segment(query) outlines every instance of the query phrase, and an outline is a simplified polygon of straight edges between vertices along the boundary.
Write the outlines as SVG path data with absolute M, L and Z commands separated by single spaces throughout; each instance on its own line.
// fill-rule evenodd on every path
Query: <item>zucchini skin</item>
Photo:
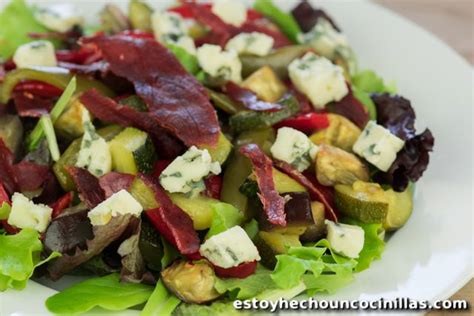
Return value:
M 142 173 L 149 174 L 153 171 L 154 163 L 157 158 L 156 152 L 152 141 L 150 137 L 147 137 L 145 144 L 133 152 L 133 156 L 136 163 L 138 171 Z
M 293 97 L 291 96 L 284 99 L 279 103 L 284 106 L 281 110 L 274 112 L 261 112 L 246 110 L 247 111 L 242 111 L 230 117 L 229 122 L 231 129 L 236 133 L 240 133 L 244 131 L 251 130 L 259 128 L 269 127 L 283 120 L 296 114 L 300 110 L 300 106 L 298 101 Z

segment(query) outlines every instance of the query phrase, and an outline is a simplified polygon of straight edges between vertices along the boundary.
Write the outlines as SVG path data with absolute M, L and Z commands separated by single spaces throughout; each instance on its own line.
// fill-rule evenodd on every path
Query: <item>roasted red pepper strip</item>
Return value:
M 72 200 L 74 195 L 73 192 L 68 192 L 51 205 L 49 206 L 53 209 L 52 216 L 53 220 L 55 218 L 63 212 L 66 208 L 70 207 Z
M 24 93 L 30 93 L 36 96 L 52 98 L 53 97 L 58 97 L 62 95 L 63 90 L 58 88 L 54 86 L 43 82 L 37 81 L 25 81 L 16 85 L 13 92 Z
M 309 192 L 312 198 L 319 201 L 324 204 L 326 212 L 326 216 L 331 220 L 337 222 L 338 220 L 337 214 L 335 208 L 330 202 L 325 194 L 318 188 L 307 178 L 301 173 L 289 164 L 283 161 L 278 160 L 274 160 L 274 166 L 282 171 L 298 182 L 306 188 Z
M 212 175 L 210 176 L 204 180 L 206 186 L 206 190 L 204 192 L 205 195 L 211 198 L 213 198 L 219 200 L 220 198 L 221 191 L 222 185 L 222 179 L 220 176 L 216 175 Z
M 156 200 L 160 206 L 154 209 L 146 210 L 146 214 L 157 230 L 162 234 L 165 239 L 176 247 L 181 254 L 193 254 L 199 251 L 200 241 L 196 231 L 194 229 L 192 220 L 188 214 L 181 210 L 178 206 L 174 205 L 166 193 L 157 180 L 154 178 L 143 175 L 139 175 L 140 179 L 146 183 L 154 192 Z
M 240 148 L 240 153 L 250 159 L 253 171 L 256 176 L 258 185 L 260 192 L 258 195 L 263 205 L 263 208 L 268 218 L 269 222 L 275 225 L 286 226 L 286 215 L 284 209 L 285 200 L 278 193 L 274 185 L 272 162 L 270 158 L 266 156 L 264 152 L 255 144 L 249 144 Z
M 214 270 L 217 276 L 223 278 L 238 278 L 242 279 L 247 277 L 255 273 L 257 266 L 257 261 L 253 261 L 251 262 L 246 262 L 239 265 L 235 267 L 228 268 L 224 268 L 217 266 L 214 265 Z
M 312 113 L 303 114 L 293 118 L 286 119 L 275 125 L 276 128 L 285 127 L 290 127 L 298 130 L 304 133 L 308 134 L 314 132 L 315 130 L 322 129 L 329 127 L 329 121 L 327 113 L 316 113 L 312 112 Z

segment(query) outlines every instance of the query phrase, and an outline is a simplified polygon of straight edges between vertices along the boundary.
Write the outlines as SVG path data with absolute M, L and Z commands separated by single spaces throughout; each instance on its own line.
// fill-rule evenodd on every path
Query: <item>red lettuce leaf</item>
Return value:
M 0 181 L 4 186 L 7 192 L 11 194 L 15 192 L 33 191 L 40 188 L 44 183 L 50 173 L 49 166 L 37 164 L 36 163 L 24 160 L 16 164 L 14 162 L 14 155 L 6 146 L 2 139 L 0 137 Z
M 411 105 L 410 101 L 400 96 L 395 96 L 386 93 L 372 95 L 372 99 L 377 109 L 377 122 L 405 141 L 405 146 L 397 155 L 396 159 L 389 170 L 384 173 L 380 172 L 375 175 L 375 179 L 382 183 L 390 184 L 394 190 L 400 192 L 406 189 L 410 181 L 415 182 L 422 176 L 429 163 L 429 154 L 432 150 L 434 145 L 434 138 L 430 130 L 426 129 L 423 133 L 416 135 L 415 124 L 416 115 Z
M 97 178 L 88 171 L 86 169 L 74 167 L 69 167 L 68 171 L 76 185 L 79 195 L 81 199 L 86 205 L 90 209 L 92 209 L 103 201 L 105 200 L 105 193 L 102 187 L 100 186 L 99 179 Z
M 139 123 L 148 127 L 146 131 L 156 135 L 160 133 L 163 128 L 179 138 L 187 145 L 213 145 L 217 144 L 220 128 L 215 110 L 211 104 L 206 90 L 195 78 L 187 72 L 173 54 L 165 47 L 158 42 L 153 40 L 132 38 L 128 36 L 100 36 L 87 39 L 88 43 L 96 44 L 101 51 L 105 61 L 109 63 L 111 72 L 120 77 L 125 78 L 133 83 L 137 94 L 142 98 L 149 107 L 149 112 L 142 112 L 140 116 L 135 113 L 131 120 L 128 115 L 120 117 L 130 125 L 138 119 L 142 120 L 146 119 L 149 123 Z M 89 108 L 91 104 L 84 104 Z M 161 127 L 157 132 L 156 127 Z
M 377 122 L 388 129 L 393 134 L 404 140 L 407 140 L 415 136 L 415 123 L 416 115 L 411 105 L 410 101 L 400 96 L 395 96 L 385 93 L 383 94 L 375 94 L 371 96 L 377 110 Z
M 301 1 L 291 12 L 293 16 L 304 33 L 305 32 L 309 32 L 317 23 L 319 18 L 323 18 L 330 22 L 336 30 L 340 31 L 339 27 L 335 24 L 333 20 L 322 10 L 313 8 L 307 1 Z
M 259 198 L 263 205 L 264 210 L 270 223 L 275 225 L 286 226 L 286 215 L 284 209 L 285 202 L 283 197 L 280 196 L 277 191 L 274 184 L 272 162 L 258 146 L 254 144 L 248 144 L 240 148 L 240 153 L 250 159 L 253 171 L 255 174 L 260 193 L 258 193 Z
M 93 226 L 93 238 L 89 240 L 86 240 L 86 246 L 84 250 L 77 246 L 72 254 L 68 253 L 63 254 L 62 256 L 49 263 L 48 269 L 51 279 L 56 280 L 65 274 L 71 271 L 81 264 L 89 260 L 95 256 L 103 252 L 103 250 L 113 242 L 119 239 L 129 226 L 139 219 L 129 214 L 112 217 L 110 222 L 105 225 Z M 59 235 L 55 238 L 59 239 L 65 238 L 64 234 L 68 232 L 59 231 Z
M 122 190 L 129 190 L 130 187 L 135 177 L 134 175 L 116 172 L 111 172 L 104 175 L 99 178 L 99 185 L 105 193 L 105 198 L 109 198 L 112 195 Z

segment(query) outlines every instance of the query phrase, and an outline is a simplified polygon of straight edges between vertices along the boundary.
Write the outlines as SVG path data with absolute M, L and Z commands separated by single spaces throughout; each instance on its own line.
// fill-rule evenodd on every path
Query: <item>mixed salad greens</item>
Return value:
M 413 187 L 427 167 L 434 140 L 428 129 L 416 135 L 415 113 L 409 101 L 371 70 L 359 71 L 354 53 L 341 29 L 326 13 L 304 1 L 297 4 L 291 12 L 285 12 L 268 0 L 256 0 L 250 9 L 238 1 L 218 0 L 211 3 L 180 2 L 160 11 L 139 0 L 131 0 L 127 12 L 110 3 L 100 12 L 101 25 L 87 25 L 70 4 L 31 8 L 22 0 L 13 0 L 0 12 L 0 290 L 23 289 L 31 277 L 58 279 L 66 275 L 84 275 L 90 278 L 48 298 L 45 305 L 54 314 L 80 314 L 96 307 L 116 311 L 139 306 L 143 315 L 231 315 L 233 299 L 289 299 L 303 293 L 333 292 L 353 281 L 354 274 L 370 267 L 372 261 L 381 258 L 386 234 L 405 225 L 413 210 Z

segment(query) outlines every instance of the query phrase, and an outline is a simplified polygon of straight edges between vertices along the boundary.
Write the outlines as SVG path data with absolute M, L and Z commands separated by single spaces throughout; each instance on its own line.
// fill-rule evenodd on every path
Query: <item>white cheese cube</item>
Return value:
M 39 8 L 34 12 L 34 16 L 36 20 L 50 30 L 63 33 L 71 30 L 75 26 L 82 26 L 84 23 L 84 18 L 77 14 L 77 10 L 73 5 L 64 3 L 64 4 L 53 5 L 46 8 Z
M 40 41 L 35 41 L 19 46 L 14 53 L 13 60 L 15 64 L 18 68 L 27 68 L 36 66 L 53 67 L 57 67 L 57 61 L 53 44 L 49 41 L 39 40 Z
M 288 68 L 290 79 L 297 89 L 308 97 L 311 102 L 316 109 L 321 109 L 330 102 L 335 101 L 340 101 L 348 92 L 348 88 L 343 74 L 343 70 L 340 66 L 334 65 L 331 61 L 324 57 L 319 57 L 312 52 L 308 52 L 302 57 L 291 62 Z
M 226 45 L 226 50 L 235 50 L 239 54 L 248 54 L 260 56 L 264 56 L 268 54 L 272 49 L 274 42 L 273 38 L 263 33 L 255 32 L 250 33 L 241 33 L 229 40 Z
M 11 211 L 8 218 L 7 222 L 11 225 L 20 228 L 31 228 L 36 230 L 39 232 L 44 232 L 48 226 L 51 220 L 52 210 L 49 206 L 41 204 L 35 204 L 22 194 L 20 193 L 15 193 L 12 198 L 12 202 Z
M 335 29 L 329 21 L 323 18 L 319 18 L 317 23 L 313 28 L 313 29 L 304 35 L 304 41 L 314 48 L 317 53 L 332 60 L 336 59 L 337 57 L 341 57 L 345 59 L 349 67 L 350 72 L 353 73 L 356 69 L 356 63 L 355 56 L 351 48 L 345 35 Z
M 187 29 L 183 19 L 179 14 L 172 12 L 164 12 L 156 11 L 152 16 L 152 26 L 155 37 L 159 42 L 165 37 L 174 37 L 176 38 L 187 35 Z
M 194 196 L 203 191 L 205 187 L 203 180 L 209 173 L 218 174 L 222 171 L 219 162 L 212 162 L 212 159 L 207 149 L 201 150 L 193 146 L 182 155 L 175 158 L 171 164 L 164 170 L 160 176 L 160 182 L 164 189 L 171 193 L 178 192 Z
M 83 118 L 84 134 L 82 139 L 81 146 L 75 166 L 82 168 L 87 168 L 88 171 L 98 177 L 110 172 L 112 168 L 112 159 L 108 143 L 101 136 L 97 134 L 93 125 L 90 119 L 89 112 L 83 108 Z
M 336 223 L 328 220 L 324 220 L 327 226 L 327 239 L 331 246 L 332 250 L 341 255 L 351 258 L 358 258 L 360 252 L 363 248 L 364 244 L 364 230 L 359 226 Z
M 237 266 L 242 263 L 255 261 L 259 261 L 260 257 L 257 249 L 245 231 L 238 225 L 219 234 L 213 236 L 200 246 L 200 254 L 206 258 L 215 265 L 224 268 L 229 268 Z
M 245 5 L 241 1 L 233 0 L 216 0 L 212 6 L 211 11 L 225 22 L 234 26 L 239 27 L 246 21 L 247 17 L 247 9 Z
M 387 129 L 373 121 L 369 121 L 353 146 L 353 151 L 362 157 L 382 171 L 387 171 L 395 160 L 398 152 L 402 149 L 405 143 L 402 139 L 394 135 Z
M 114 217 L 120 215 L 130 214 L 137 217 L 140 215 L 143 210 L 143 208 L 139 202 L 126 190 L 121 190 L 99 204 L 95 208 L 88 212 L 88 216 L 91 222 L 91 224 L 95 226 L 100 225 L 105 225 Z
M 152 26 L 154 34 L 156 40 L 166 44 L 172 44 L 183 48 L 189 53 L 195 55 L 196 51 L 195 45 L 193 39 L 187 35 L 188 28 L 183 18 L 179 14 L 172 12 L 162 12 L 158 11 L 152 14 Z
M 241 76 L 242 64 L 236 52 L 232 50 L 230 51 L 223 51 L 221 47 L 217 45 L 204 44 L 197 49 L 197 58 L 201 67 L 206 73 L 212 77 L 224 80 L 230 80 L 237 83 L 241 81 Z
M 308 168 L 315 158 L 318 150 L 318 147 L 303 133 L 295 129 L 287 127 L 283 127 L 278 130 L 276 139 L 270 150 L 274 158 L 284 161 L 294 166 L 300 172 Z

